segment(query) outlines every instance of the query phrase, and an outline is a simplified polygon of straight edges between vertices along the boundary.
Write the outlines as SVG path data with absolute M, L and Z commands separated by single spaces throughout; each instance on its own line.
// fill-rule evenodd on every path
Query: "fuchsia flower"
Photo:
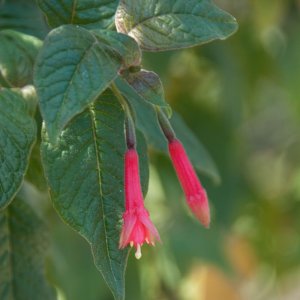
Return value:
M 181 142 L 175 138 L 170 140 L 169 141 L 169 151 L 172 161 L 174 167 L 186 197 L 187 203 L 194 214 L 197 218 L 204 226 L 208 228 L 210 223 L 210 212 L 207 195 L 205 190 L 202 186 L 190 161 Z
M 136 247 L 135 256 L 138 260 L 141 256 L 141 247 L 145 242 L 154 246 L 155 239 L 156 240 L 160 241 L 159 233 L 150 219 L 149 214 L 144 205 L 143 197 L 141 189 L 139 173 L 139 168 L 138 155 L 135 149 L 131 148 L 126 151 L 125 156 L 125 169 L 124 173 L 125 179 L 125 211 L 123 215 L 123 224 L 119 244 L 119 248 L 124 248 L 129 244 Z

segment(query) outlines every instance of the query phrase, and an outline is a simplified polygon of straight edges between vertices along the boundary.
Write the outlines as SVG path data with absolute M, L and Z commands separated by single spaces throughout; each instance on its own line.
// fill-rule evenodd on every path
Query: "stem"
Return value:
M 126 115 L 125 118 L 125 132 L 127 148 L 130 149 L 134 149 L 136 146 L 136 139 L 135 128 L 133 120 L 131 116 L 132 115 Z
M 156 111 L 159 123 L 162 130 L 166 138 L 167 138 L 168 142 L 172 142 L 175 138 L 176 140 L 176 135 L 169 121 L 169 120 L 163 111 L 158 107 L 156 107 Z
M 135 148 L 136 144 L 136 140 L 135 127 L 134 123 L 130 109 L 126 100 L 120 92 L 117 87 L 113 82 L 111 85 L 111 89 L 123 108 L 125 113 L 125 135 L 127 147 L 129 149 Z

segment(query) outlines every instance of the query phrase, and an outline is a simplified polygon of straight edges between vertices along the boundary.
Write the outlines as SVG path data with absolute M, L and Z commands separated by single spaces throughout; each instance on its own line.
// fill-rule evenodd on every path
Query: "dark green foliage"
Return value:
M 0 296 L 1 300 L 23 300 L 27 299 L 34 300 L 52 300 L 56 299 L 54 290 L 49 285 L 45 279 L 44 266 L 45 255 L 49 247 L 47 233 L 47 229 L 44 223 L 24 201 L 21 197 L 17 197 L 14 202 L 7 208 L 0 212 L 0 268 L 1 272 L 0 281 Z
M 45 225 L 19 198 L 8 206 L 15 197 L 23 181 L 24 177 L 46 197 L 45 190 L 49 189 L 52 202 L 57 212 L 68 225 L 87 240 L 91 247 L 96 268 L 101 272 L 115 299 L 120 300 L 125 299 L 125 272 L 129 249 L 119 250 L 118 245 L 124 207 L 124 156 L 125 148 L 124 125 L 125 113 L 131 113 L 136 127 L 142 189 L 145 197 L 148 189 L 149 169 L 147 147 L 167 153 L 167 142 L 158 124 L 156 113 L 158 108 L 165 112 L 199 172 L 219 181 L 219 174 L 211 157 L 178 115 L 174 113 L 166 99 L 162 82 L 156 73 L 141 69 L 142 59 L 141 50 L 160 51 L 190 47 L 203 44 L 216 39 L 224 39 L 236 31 L 237 23 L 233 17 L 217 7 L 209 0 L 168 1 L 148 0 L 127 1 L 97 0 L 57 0 L 49 1 L 1 0 L 0 5 L 0 245 L 0 298 L 4 300 L 55 300 L 54 292 L 45 281 L 43 271 L 46 246 L 44 240 Z M 53 30 L 49 32 L 46 21 Z M 39 202 L 37 211 L 43 206 Z

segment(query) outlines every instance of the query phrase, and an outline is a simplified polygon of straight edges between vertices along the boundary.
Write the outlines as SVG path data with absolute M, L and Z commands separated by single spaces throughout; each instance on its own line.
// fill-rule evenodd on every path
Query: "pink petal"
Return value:
M 175 139 L 169 143 L 169 151 L 172 161 L 173 165 L 186 197 L 187 203 L 194 214 L 197 218 L 205 227 L 209 227 L 210 221 L 210 213 L 208 199 L 205 191 L 201 184 L 181 142 Z
M 124 221 L 120 237 L 119 246 L 119 248 L 123 248 L 125 247 L 131 242 L 130 237 L 135 225 L 137 221 L 137 219 L 136 215 L 125 212 L 123 216 L 123 219 Z

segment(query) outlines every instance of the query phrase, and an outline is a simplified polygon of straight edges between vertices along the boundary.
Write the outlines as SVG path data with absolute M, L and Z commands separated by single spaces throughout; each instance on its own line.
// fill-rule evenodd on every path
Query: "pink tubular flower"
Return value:
M 135 256 L 137 259 L 141 258 L 141 247 L 145 241 L 148 244 L 154 245 L 155 239 L 161 241 L 157 230 L 151 221 L 148 212 L 144 206 L 143 196 L 142 194 L 140 182 L 139 171 L 138 155 L 135 149 L 131 148 L 126 151 L 125 156 L 125 211 L 123 215 L 123 224 L 119 244 L 119 248 L 124 248 L 129 244 L 136 247 L 136 251 Z
M 169 142 L 169 151 L 172 161 L 174 167 L 186 197 L 187 203 L 194 214 L 197 218 L 204 226 L 208 228 L 210 223 L 210 212 L 207 195 L 205 190 L 202 186 L 190 161 L 181 142 L 175 138 Z

